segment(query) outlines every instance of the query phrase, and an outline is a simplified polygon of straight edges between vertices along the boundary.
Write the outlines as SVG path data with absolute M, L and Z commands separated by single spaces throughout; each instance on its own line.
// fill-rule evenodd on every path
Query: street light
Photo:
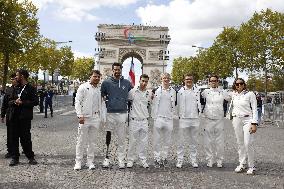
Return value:
M 97 47 L 99 48 L 95 48 L 95 55 L 94 53 L 95 58 L 95 62 L 94 69 L 96 69 L 100 71 L 100 58 L 104 58 L 104 54 L 105 48 L 103 48 Z M 94 37 L 100 47 L 100 43 L 106 40 L 106 33 L 102 32 L 96 32 Z
M 68 41 L 60 41 L 56 42 L 55 40 L 55 44 L 58 45 L 62 44 L 71 43 L 74 41 L 70 40 Z M 56 72 L 56 77 L 57 83 L 58 85 L 58 78 L 59 72 L 58 68 L 56 68 L 54 74 L 54 76 Z M 67 96 L 69 92 L 69 75 L 67 78 Z M 53 79 L 53 76 L 52 77 Z
M 164 49 L 160 50 L 159 56 L 159 60 L 163 60 L 163 73 L 164 73 L 164 69 L 165 65 L 164 64 L 165 64 L 165 60 L 169 60 L 169 50 L 168 52 L 167 47 L 170 41 L 171 40 L 170 35 L 162 34 L 160 36 L 160 44 L 161 44 L 163 48 Z
M 194 45 L 192 45 L 192 47 L 200 49 L 209 49 L 207 48 Z
M 54 42 L 57 44 L 72 43 L 74 41 L 71 40 L 69 41 L 64 41 Z
M 101 71 L 100 70 L 100 59 L 103 58 L 104 58 L 104 54 L 105 48 L 95 48 L 96 53 L 94 54 L 95 58 L 95 62 L 94 69 Z

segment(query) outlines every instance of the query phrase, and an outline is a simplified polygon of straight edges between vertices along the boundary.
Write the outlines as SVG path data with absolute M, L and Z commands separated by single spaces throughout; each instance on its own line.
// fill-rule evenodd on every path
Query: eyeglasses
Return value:
M 192 80 L 194 79 L 188 78 L 184 79 L 187 80 Z
M 217 82 L 219 80 L 210 80 L 210 82 Z
M 236 86 L 244 85 L 244 83 L 235 83 Z

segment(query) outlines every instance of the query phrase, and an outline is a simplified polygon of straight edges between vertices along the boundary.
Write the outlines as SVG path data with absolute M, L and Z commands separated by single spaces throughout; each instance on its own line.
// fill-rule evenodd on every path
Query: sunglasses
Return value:
M 210 80 L 210 82 L 217 82 L 219 80 Z
M 235 83 L 236 86 L 244 85 L 244 83 Z

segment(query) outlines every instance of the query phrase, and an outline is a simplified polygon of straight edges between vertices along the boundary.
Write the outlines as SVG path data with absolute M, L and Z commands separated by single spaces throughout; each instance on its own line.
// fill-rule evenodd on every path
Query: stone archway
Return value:
M 168 52 L 167 47 L 170 41 L 170 37 L 168 34 L 169 28 L 167 27 L 145 26 L 139 25 L 116 25 L 100 24 L 98 27 L 98 31 L 96 34 L 96 39 L 98 43 L 99 49 L 104 49 L 97 54 L 101 58 L 96 62 L 100 65 L 96 67 L 98 67 L 104 76 L 112 74 L 111 65 L 115 62 L 123 63 L 126 58 L 131 57 L 137 58 L 141 62 L 142 66 L 142 73 L 148 74 L 150 78 L 150 87 L 155 87 L 160 81 L 160 74 L 165 71 L 167 64 L 168 56 L 163 52 Z

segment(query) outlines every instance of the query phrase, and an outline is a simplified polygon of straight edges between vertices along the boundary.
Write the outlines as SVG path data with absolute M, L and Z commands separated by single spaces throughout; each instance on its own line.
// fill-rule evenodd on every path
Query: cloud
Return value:
M 117 7 L 126 6 L 130 4 L 132 4 L 138 1 L 139 0 L 85 0 L 32 0 L 33 3 L 41 10 L 47 9 L 49 6 L 53 6 L 57 9 L 53 12 L 57 19 L 58 18 L 62 20 L 77 21 L 84 21 L 82 20 L 90 21 L 97 20 L 98 18 L 92 14 L 90 13 L 93 9 L 97 9 L 103 7 Z
M 89 21 L 94 21 L 99 19 L 97 17 L 93 15 L 88 13 L 88 12 L 78 9 L 74 8 L 65 8 L 63 9 L 58 9 L 55 13 L 54 11 L 54 16 L 62 20 L 73 21 L 80 21 L 84 20 Z
M 283 0 L 249 0 L 251 1 L 243 0 L 197 0 L 193 1 L 185 0 L 173 0 L 168 4 L 156 5 L 152 3 L 147 4 L 145 7 L 139 7 L 136 11 L 137 16 L 140 18 L 142 23 L 147 25 L 168 26 L 171 37 L 172 38 L 169 47 L 171 58 L 179 56 L 189 56 L 195 53 L 196 49 L 194 49 L 190 46 L 194 45 L 207 47 L 211 45 L 218 34 L 222 31 L 224 26 L 237 26 L 251 18 L 251 17 L 255 11 L 259 11 L 263 9 L 270 8 L 275 11 L 284 12 L 284 5 Z
M 74 52 L 74 57 L 76 58 L 80 58 L 85 57 L 92 58 L 93 57 L 94 59 L 94 54 L 90 53 L 83 52 L 75 50 L 72 50 L 73 54 Z

